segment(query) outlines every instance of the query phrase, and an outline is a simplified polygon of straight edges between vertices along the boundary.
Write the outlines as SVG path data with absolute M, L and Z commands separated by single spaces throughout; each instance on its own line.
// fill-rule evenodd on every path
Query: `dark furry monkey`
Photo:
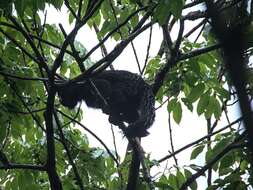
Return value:
M 79 101 L 85 101 L 88 107 L 101 109 L 105 114 L 109 115 L 109 122 L 116 125 L 120 122 L 124 122 L 129 123 L 125 132 L 128 137 L 143 137 L 148 135 L 147 129 L 151 126 L 154 120 L 155 114 L 154 104 L 155 100 L 152 89 L 139 75 L 126 71 L 118 71 L 104 71 L 90 78 L 97 89 L 108 104 L 108 106 L 106 106 L 101 98 L 87 80 L 76 83 L 70 83 L 58 88 L 58 94 L 63 105 L 71 109 L 75 107 Z

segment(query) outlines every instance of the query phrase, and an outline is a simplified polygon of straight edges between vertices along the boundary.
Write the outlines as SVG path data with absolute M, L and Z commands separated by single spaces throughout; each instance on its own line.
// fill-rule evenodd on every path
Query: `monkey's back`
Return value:
M 135 121 L 133 123 L 129 123 L 128 132 L 127 136 L 145 136 L 149 133 L 145 130 L 150 127 L 154 121 L 155 113 L 154 105 L 155 101 L 154 95 L 152 89 L 143 79 L 140 75 L 125 71 L 122 70 L 110 71 L 105 70 L 94 77 L 94 80 L 105 80 L 109 81 L 112 86 L 112 89 L 122 91 L 125 96 L 129 99 L 128 104 L 132 104 L 134 108 L 138 107 L 139 118 Z M 115 97 L 113 98 L 117 99 L 120 97 Z M 116 107 L 121 105 L 115 105 Z M 115 103 L 110 103 L 113 105 Z
M 141 93 L 144 89 L 145 88 L 152 90 L 150 86 L 146 83 L 140 75 L 127 71 L 121 70 L 106 70 L 91 78 L 98 79 L 103 79 L 109 81 L 113 85 L 117 85 L 120 89 L 120 85 L 122 85 L 122 88 L 126 94 L 135 96 L 138 94 L 142 95 L 141 94 L 140 91 Z

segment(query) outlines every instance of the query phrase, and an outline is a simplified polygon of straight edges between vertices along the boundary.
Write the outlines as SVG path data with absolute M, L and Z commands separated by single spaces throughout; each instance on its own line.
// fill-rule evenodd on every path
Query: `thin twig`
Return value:
M 3 170 L 12 169 L 26 169 L 36 171 L 45 171 L 45 167 L 43 166 L 37 165 L 25 164 L 9 163 L 8 165 L 4 166 L 0 166 L 0 170 L 5 169 Z
M 79 0 L 79 2 L 77 14 L 78 18 L 81 18 L 81 14 L 82 10 L 83 0 Z
M 88 69 L 87 70 L 86 72 L 72 79 L 69 82 L 73 83 L 81 81 L 88 78 L 92 73 L 95 69 L 96 70 L 96 74 L 102 71 L 108 67 L 122 52 L 129 43 L 132 40 L 148 28 L 153 25 L 153 22 L 151 22 L 145 25 L 141 28 L 130 35 L 128 39 L 122 41 L 118 44 L 116 46 L 108 55 L 100 60 Z M 99 68 L 99 69 L 96 68 L 100 67 Z
M 109 39 L 110 36 L 116 32 L 123 26 L 128 23 L 129 20 L 133 17 L 139 12 L 146 9 L 142 8 L 140 9 L 139 9 L 134 12 L 128 16 L 125 20 L 126 21 L 124 21 L 111 31 L 95 46 L 83 57 L 82 58 L 81 60 L 84 61 L 99 47 L 108 39 Z
M 17 21 L 14 17 L 10 16 L 9 18 L 13 24 L 17 27 L 18 31 L 22 34 L 29 44 L 36 56 L 39 62 L 38 63 L 41 67 L 45 69 L 48 75 L 49 75 L 50 72 L 46 62 L 45 61 L 44 57 L 41 54 L 37 48 L 33 41 L 29 35 Z
M 53 43 L 42 38 L 32 34 L 29 35 L 33 38 L 34 38 L 39 41 L 43 43 L 59 50 L 61 49 L 61 47 Z M 73 53 L 71 51 L 67 50 L 66 49 L 66 53 L 72 56 L 73 56 Z
M 207 172 L 207 185 L 210 186 L 212 181 L 212 168 L 209 168 Z M 208 134 L 212 133 L 211 128 L 211 119 L 207 119 L 207 134 Z M 212 142 L 211 140 L 211 136 L 207 138 L 207 151 L 211 151 L 211 142 Z
M 187 33 L 184 35 L 184 38 L 187 38 L 199 28 L 207 22 L 207 19 L 204 19 L 195 26 Z
M 221 132 L 229 128 L 233 125 L 238 123 L 238 122 L 242 121 L 243 117 L 241 117 L 236 120 L 232 122 L 228 125 L 212 133 L 202 137 L 197 140 L 192 142 L 193 143 L 190 143 L 183 147 L 177 150 L 173 153 L 166 156 L 158 160 L 159 164 L 160 163 L 167 160 L 168 159 L 181 152 L 191 147 L 192 146 L 197 144 L 210 137 L 211 136 L 212 136 Z
M 39 78 L 41 77 L 35 78 L 31 77 L 19 76 L 7 73 L 0 71 L 0 75 L 11 78 L 22 80 L 35 81 L 39 81 L 46 82 L 49 80 L 46 78 Z
M 196 179 L 202 175 L 210 168 L 219 160 L 229 152 L 234 149 L 239 148 L 241 148 L 247 145 L 239 144 L 238 145 L 238 141 L 240 141 L 244 136 L 245 138 L 245 133 L 244 133 L 237 138 L 230 144 L 227 146 L 218 154 L 204 166 L 199 170 L 198 171 L 198 172 L 194 174 L 190 177 L 184 183 L 180 188 L 180 190 L 187 190 L 188 186 L 190 186 Z
M 197 49 L 190 52 L 188 52 L 184 54 L 180 55 L 179 59 L 180 61 L 192 58 L 193 57 L 194 57 L 204 54 L 208 52 L 213 51 L 221 47 L 221 44 L 214 44 L 216 45 L 212 45 L 208 47 L 202 48 Z
M 71 121 L 76 123 L 89 133 L 99 142 L 101 143 L 101 144 L 105 149 L 111 157 L 115 162 L 118 166 L 119 164 L 119 162 L 118 161 L 110 150 L 102 140 L 94 133 L 89 129 L 83 125 L 83 124 L 69 116 L 60 110 L 55 110 L 60 113 L 65 117 L 71 120 Z
M 175 162 L 176 166 L 178 166 L 178 162 L 175 154 L 174 154 L 175 151 L 173 141 L 172 128 L 171 121 L 170 112 L 168 115 L 169 132 L 170 144 L 172 152 L 173 155 L 174 153 L 173 157 L 173 158 Z
M 64 3 L 65 5 L 73 16 L 77 21 L 80 20 L 80 17 L 78 17 L 73 9 L 70 5 L 68 0 L 64 0 Z
M 7 33 L 2 29 L 0 27 L 0 32 L 11 41 L 25 54 L 32 60 L 37 63 L 39 64 L 40 62 L 38 59 L 31 54 L 21 45 L 13 38 Z
M 153 27 L 151 25 L 150 30 L 149 39 L 146 53 L 146 57 L 144 63 L 144 65 L 141 71 L 141 74 L 142 76 L 146 68 L 148 62 L 150 49 L 151 45 L 152 35 L 152 31 Z

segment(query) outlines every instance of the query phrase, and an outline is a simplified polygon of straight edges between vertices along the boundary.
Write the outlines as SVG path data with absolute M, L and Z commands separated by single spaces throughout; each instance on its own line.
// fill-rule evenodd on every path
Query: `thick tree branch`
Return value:
M 56 170 L 55 146 L 54 137 L 53 120 L 54 106 L 54 102 L 56 91 L 56 89 L 54 85 L 54 78 L 56 71 L 60 66 L 63 60 L 64 55 L 68 46 L 72 41 L 81 27 L 86 24 L 86 23 L 94 13 L 99 7 L 103 1 L 104 0 L 100 0 L 100 1 L 95 3 L 93 7 L 92 5 L 92 10 L 88 12 L 87 13 L 80 22 L 78 22 L 74 28 L 69 34 L 66 38 L 62 45 L 62 47 L 60 51 L 53 64 L 53 66 L 51 72 L 47 75 L 49 75 L 49 81 L 51 85 L 49 88 L 48 92 L 47 107 L 45 114 L 44 113 L 46 124 L 46 129 L 47 149 L 47 155 L 48 157 L 46 166 L 51 188 L 53 190 L 62 190 L 62 185 Z
M 57 173 L 56 163 L 55 150 L 54 131 L 53 122 L 54 102 L 55 95 L 56 93 L 53 86 L 51 86 L 48 92 L 47 105 L 46 112 L 45 110 L 44 114 L 46 125 L 46 130 L 47 150 L 47 158 L 46 167 L 50 183 L 50 186 L 52 190 L 61 190 L 63 189 L 62 186 L 60 179 Z
M 179 55 L 180 57 L 179 48 L 181 43 L 184 30 L 184 22 L 185 21 L 181 20 L 180 21 L 179 33 L 176 41 L 175 44 L 174 48 L 170 49 L 171 53 L 170 51 L 171 54 L 167 59 L 166 65 L 156 74 L 155 80 L 153 86 L 152 86 L 154 94 L 157 94 L 158 91 L 163 84 L 164 80 L 166 76 L 166 75 L 173 66 L 175 66 L 178 61 Z M 166 40 L 166 38 L 163 40 L 167 43 L 172 44 L 173 43 L 169 41 L 171 40 Z M 170 35 L 166 34 L 165 37 Z M 167 34 L 167 31 L 163 31 L 166 32 Z M 165 44 L 167 45 L 169 44 Z M 169 46 L 168 48 L 170 48 Z
M 135 32 L 130 35 L 126 40 L 123 40 L 118 44 L 116 46 L 109 54 L 100 60 L 92 66 L 84 73 L 70 80 L 72 81 L 69 82 L 73 82 L 73 83 L 81 81 L 88 78 L 92 73 L 94 70 L 99 69 L 95 72 L 98 73 L 102 71 L 108 67 L 122 52 L 130 42 L 131 41 L 141 33 L 151 26 L 152 26 L 153 22 L 150 22 Z
M 84 190 L 84 187 L 82 179 L 75 164 L 70 151 L 68 146 L 66 142 L 66 139 L 63 132 L 61 126 L 62 128 L 60 121 L 56 112 L 54 112 L 54 117 L 58 128 L 59 134 L 61 141 L 61 142 L 63 146 L 66 151 L 66 153 L 68 157 L 70 163 L 72 167 L 73 171 L 75 175 L 75 177 L 80 188 L 80 190 Z
M 75 37 L 80 28 L 85 25 L 90 18 L 100 6 L 101 4 L 104 0 L 100 0 L 100 1 L 95 3 L 94 6 L 92 6 L 90 11 L 87 11 L 86 15 L 84 16 L 80 22 L 77 22 L 77 23 L 72 31 L 67 35 L 65 40 L 62 45 L 60 52 L 56 58 L 53 64 L 52 73 L 52 75 L 53 75 L 60 66 L 63 60 L 64 55 L 68 46 Z M 54 76 L 51 76 L 50 77 L 51 82 L 53 82 L 54 78 Z
M 231 4 L 223 8 L 224 11 L 229 10 L 230 7 L 233 10 L 237 20 L 228 21 L 228 17 L 221 16 L 219 11 L 220 7 L 212 1 L 206 0 L 206 4 L 208 13 L 212 20 L 212 26 L 216 35 L 217 39 L 222 43 L 222 46 L 224 61 L 234 86 L 237 92 L 241 111 L 243 116 L 244 116 L 243 120 L 248 137 L 249 141 L 249 145 L 248 147 L 253 155 L 253 117 L 251 113 L 252 111 L 251 106 L 248 95 L 246 90 L 247 82 L 247 76 L 246 65 L 247 61 L 244 54 L 245 48 L 245 43 L 248 41 L 245 38 L 244 32 L 251 23 L 249 18 L 243 14 L 243 16 L 238 13 L 237 9 L 243 9 L 238 3 L 242 0 L 236 0 L 231 2 Z M 253 159 L 251 154 L 251 164 L 253 164 Z M 244 11 L 248 11 L 244 7 Z M 230 12 L 226 13 L 229 14 Z

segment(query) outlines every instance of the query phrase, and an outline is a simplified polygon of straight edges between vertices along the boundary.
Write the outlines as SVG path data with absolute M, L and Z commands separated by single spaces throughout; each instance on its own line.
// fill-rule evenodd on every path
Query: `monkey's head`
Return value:
M 77 104 L 79 102 L 82 100 L 82 86 L 75 84 L 66 84 L 68 85 L 61 86 L 57 88 L 57 90 L 60 102 L 62 105 L 67 107 L 71 109 L 73 109 Z

